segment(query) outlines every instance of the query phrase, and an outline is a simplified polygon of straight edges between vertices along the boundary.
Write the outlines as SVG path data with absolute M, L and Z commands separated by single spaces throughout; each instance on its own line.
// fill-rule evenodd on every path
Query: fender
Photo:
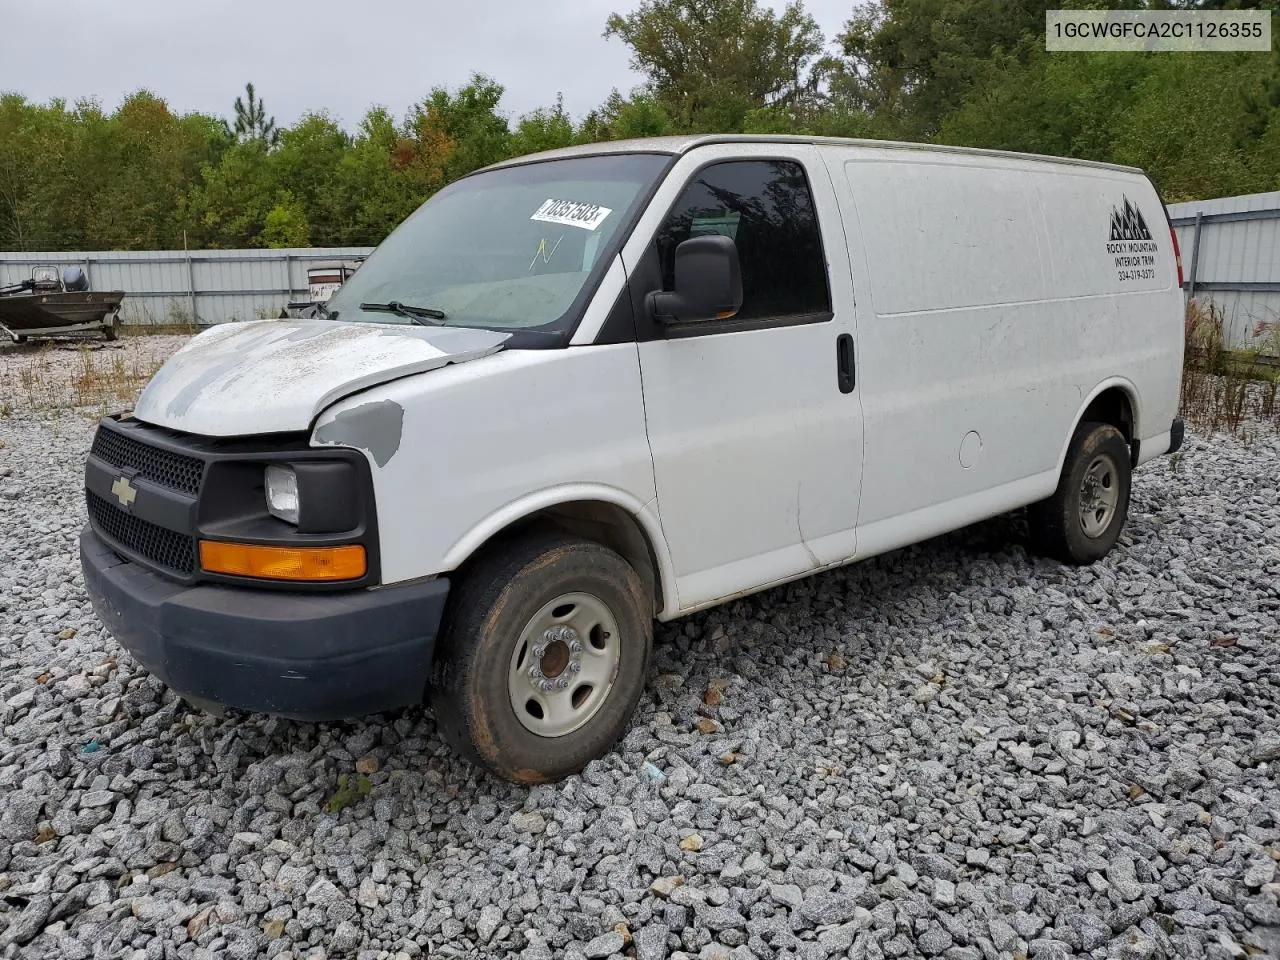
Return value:
M 1062 444 L 1056 466 L 1056 473 L 1060 474 L 1073 436 L 1082 419 L 1085 412 L 1093 401 L 1108 389 L 1118 387 L 1125 393 L 1133 413 L 1134 424 L 1133 429 L 1134 439 L 1141 439 L 1142 412 L 1137 388 L 1132 381 L 1124 377 L 1112 376 L 1098 383 L 1078 407 L 1071 422 L 1071 428 Z
M 456 570 L 489 540 L 519 521 L 540 511 L 563 504 L 591 501 L 606 502 L 626 510 L 637 522 L 651 547 L 658 566 L 657 572 L 662 592 L 662 609 L 656 613 L 659 619 L 666 619 L 680 609 L 675 584 L 676 579 L 669 552 L 661 527 L 655 499 L 646 504 L 621 489 L 601 484 L 587 483 L 574 483 L 545 488 L 523 496 L 494 511 L 472 527 L 447 550 L 441 565 L 443 570 Z

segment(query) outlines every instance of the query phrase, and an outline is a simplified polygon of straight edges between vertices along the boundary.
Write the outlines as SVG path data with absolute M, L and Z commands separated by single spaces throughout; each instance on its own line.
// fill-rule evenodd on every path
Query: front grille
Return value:
M 91 491 L 86 491 L 88 514 L 95 528 L 111 542 L 152 563 L 184 576 L 193 574 L 196 567 L 195 538 L 159 526 L 125 512 Z
M 109 429 L 100 428 L 95 435 L 91 451 L 94 456 L 116 467 L 136 471 L 136 475 L 162 486 L 193 496 L 198 495 L 205 464 L 198 459 L 150 445 Z

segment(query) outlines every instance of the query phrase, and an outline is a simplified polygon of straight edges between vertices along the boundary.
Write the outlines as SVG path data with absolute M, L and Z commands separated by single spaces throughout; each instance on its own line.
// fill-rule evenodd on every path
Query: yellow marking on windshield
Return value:
M 540 258 L 544 264 L 548 264 L 555 254 L 563 239 L 563 234 L 557 240 L 554 246 L 548 254 L 547 249 L 547 242 L 546 238 L 541 238 L 538 249 L 530 263 L 529 272 L 532 272 Z

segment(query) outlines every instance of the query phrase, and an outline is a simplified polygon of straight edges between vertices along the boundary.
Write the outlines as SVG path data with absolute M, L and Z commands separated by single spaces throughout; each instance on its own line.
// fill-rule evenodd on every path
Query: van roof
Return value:
M 648 152 L 678 155 L 704 145 L 731 143 L 758 144 L 778 143 L 868 147 L 1029 160 L 1042 162 L 1109 169 L 1142 174 L 1141 168 L 1088 160 L 976 148 L 896 141 L 810 136 L 733 134 L 729 135 L 708 134 L 658 137 L 611 141 L 567 147 L 511 158 L 484 169 L 493 169 L 559 158 L 620 153 Z

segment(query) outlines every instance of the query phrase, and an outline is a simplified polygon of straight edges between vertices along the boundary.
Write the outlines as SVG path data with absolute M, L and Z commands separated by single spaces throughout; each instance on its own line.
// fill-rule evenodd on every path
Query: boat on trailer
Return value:
M 31 278 L 0 289 L 0 331 L 16 342 L 23 342 L 29 338 L 101 332 L 106 340 L 116 340 L 119 333 L 119 312 L 126 293 L 122 291 L 90 291 L 89 279 L 82 268 L 73 266 L 61 271 L 51 266 L 38 266 L 33 269 Z

